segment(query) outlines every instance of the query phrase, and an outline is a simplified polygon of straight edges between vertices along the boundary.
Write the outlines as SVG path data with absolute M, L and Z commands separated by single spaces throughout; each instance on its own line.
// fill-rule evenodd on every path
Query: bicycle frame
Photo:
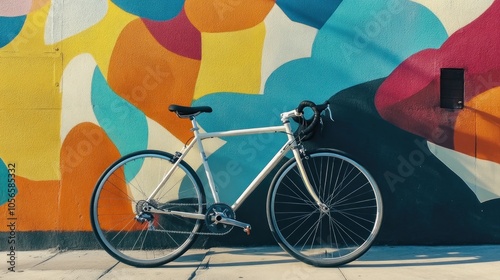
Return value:
M 197 144 L 208 182 L 210 190 L 213 196 L 215 203 L 220 203 L 217 186 L 216 186 L 210 169 L 202 142 L 205 139 L 219 137 L 226 137 L 248 135 L 276 133 L 285 133 L 287 136 L 287 141 L 282 147 L 247 187 L 231 207 L 235 212 L 247 198 L 288 152 L 292 151 L 307 189 L 318 205 L 322 204 L 309 181 L 302 163 L 299 149 L 292 131 L 289 118 L 293 116 L 298 116 L 298 113 L 294 110 L 281 114 L 282 125 L 278 126 L 274 126 L 242 129 L 216 132 L 200 132 L 198 124 L 195 117 L 190 118 L 193 128 L 194 137 L 181 151 L 177 153 L 178 157 L 174 159 L 176 162 L 146 201 L 149 201 L 154 198 L 161 188 L 173 173 L 179 164 L 186 156 L 193 147 Z M 205 217 L 195 214 L 184 214 L 183 216 L 188 216 L 192 218 L 200 218 Z M 174 213 L 179 214 L 179 212 Z
M 235 226 L 250 236 L 252 229 L 251 224 L 236 219 L 236 213 L 265 180 L 268 175 L 275 175 L 268 191 L 266 207 L 267 221 L 270 231 L 280 246 L 292 256 L 305 263 L 321 267 L 333 267 L 347 263 L 364 254 L 374 242 L 380 228 L 383 210 L 381 194 L 374 179 L 362 165 L 338 151 L 329 149 L 320 149 L 306 153 L 303 142 L 322 122 L 321 113 L 330 108 L 328 102 L 318 105 L 306 100 L 299 103 L 296 110 L 281 113 L 281 122 L 267 126 L 212 132 L 206 132 L 199 127 L 196 118 L 199 114 L 211 112 L 212 108 L 208 106 L 189 107 L 171 104 L 168 109 L 181 118 L 188 118 L 192 123 L 192 138 L 183 145 L 181 150 L 174 153 L 149 149 L 127 154 L 111 164 L 103 173 L 96 184 L 91 201 L 90 214 L 92 229 L 99 243 L 110 255 L 127 264 L 139 267 L 155 267 L 174 260 L 183 254 L 194 244 L 197 236 L 222 236 L 228 234 Z M 248 182 L 232 205 L 225 204 L 220 198 L 225 200 L 223 183 L 234 183 L 237 179 L 225 176 L 219 182 L 219 173 L 212 174 L 203 143 L 204 139 L 237 136 L 270 134 L 271 133 L 285 134 L 281 140 L 282 145 L 272 147 L 278 151 L 272 155 L 265 151 L 265 161 L 269 160 L 258 174 Z M 197 174 L 188 161 L 193 148 L 200 154 L 201 162 L 196 161 L 197 170 L 203 166 L 205 175 Z M 236 163 L 228 162 L 226 171 L 222 160 L 221 169 L 233 176 L 243 171 Z M 297 134 L 293 133 L 290 118 L 297 117 L 304 121 Z M 302 118 L 305 108 L 312 110 L 314 117 Z M 247 147 L 235 145 L 238 149 L 233 155 L 246 153 Z M 254 136 L 249 140 L 258 150 L 260 142 L 252 142 Z M 263 224 L 260 216 L 252 222 Z M 272 140 L 278 137 L 263 137 Z M 210 157 L 210 166 L 215 159 Z

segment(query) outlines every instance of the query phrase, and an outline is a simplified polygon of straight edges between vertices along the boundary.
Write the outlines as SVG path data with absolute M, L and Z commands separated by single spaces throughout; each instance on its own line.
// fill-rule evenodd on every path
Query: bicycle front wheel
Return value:
M 199 178 L 190 166 L 182 161 L 157 193 L 152 198 L 148 200 L 153 191 L 160 183 L 172 167 L 175 161 L 171 154 L 159 151 L 147 150 L 130 154 L 121 158 L 109 167 L 103 174 L 98 181 L 91 200 L 91 221 L 93 229 L 98 241 L 107 252 L 121 262 L 138 267 L 152 267 L 161 265 L 173 260 L 181 255 L 190 247 L 197 237 L 196 232 L 200 229 L 201 221 L 181 217 L 169 214 L 156 214 L 143 211 L 145 204 L 157 209 L 195 213 L 203 213 L 205 205 L 205 195 Z
M 273 235 L 281 247 L 291 255 L 301 261 L 316 266 L 339 266 L 358 258 L 370 248 L 380 228 L 382 216 L 382 201 L 380 192 L 374 179 L 361 165 L 346 156 L 330 150 L 312 152 L 301 160 L 303 164 L 308 177 L 322 205 L 317 204 L 307 190 L 301 176 L 295 158 L 288 161 L 275 176 L 268 194 L 267 213 L 270 228 Z

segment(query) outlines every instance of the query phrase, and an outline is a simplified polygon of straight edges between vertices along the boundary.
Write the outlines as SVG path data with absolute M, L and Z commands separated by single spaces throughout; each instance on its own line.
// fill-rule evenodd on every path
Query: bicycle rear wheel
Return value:
M 130 154 L 121 158 L 109 167 L 103 174 L 98 181 L 91 200 L 91 223 L 97 240 L 108 253 L 121 262 L 138 267 L 152 267 L 164 264 L 175 259 L 184 253 L 190 247 L 197 237 L 196 232 L 200 229 L 201 221 L 181 217 L 173 215 L 157 214 L 141 211 L 149 196 L 173 165 L 172 155 L 161 151 L 146 150 Z M 169 179 L 149 203 L 153 208 L 203 214 L 205 206 L 205 195 L 199 178 L 190 166 L 184 162 L 179 162 L 178 167 Z
M 268 194 L 267 209 L 268 222 L 273 235 L 281 247 L 298 260 L 316 266 L 339 266 L 358 258 L 370 248 L 380 228 L 382 216 L 382 202 L 381 195 L 375 181 L 363 167 L 352 159 L 331 150 L 321 150 L 310 154 L 301 160 L 311 183 L 321 201 L 327 207 L 322 209 L 313 199 L 308 192 L 301 178 L 295 159 L 288 161 L 275 176 Z

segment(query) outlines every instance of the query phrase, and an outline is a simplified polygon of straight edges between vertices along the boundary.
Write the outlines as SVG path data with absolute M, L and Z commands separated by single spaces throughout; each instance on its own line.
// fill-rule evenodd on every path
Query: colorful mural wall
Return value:
M 89 201 L 95 182 L 106 167 L 121 156 L 136 150 L 151 148 L 175 152 L 190 136 L 190 122 L 179 119 L 167 110 L 169 104 L 213 106 L 215 112 L 199 117 L 200 126 L 207 131 L 275 124 L 279 122 L 279 112 L 293 108 L 303 99 L 332 102 L 334 122 L 326 120 L 322 132 L 309 143 L 310 147 L 323 146 L 345 150 L 365 165 L 376 178 L 383 193 L 386 214 L 379 240 L 383 244 L 500 243 L 500 173 L 499 110 L 500 61 L 496 52 L 500 47 L 500 38 L 494 34 L 500 26 L 500 0 L 465 1 L 395 0 L 314 0 L 310 1 L 288 0 L 145 0 L 140 2 L 124 0 L 3 0 L 0 8 L 0 218 L 15 221 L 15 231 L 32 237 L 24 239 L 26 248 L 60 245 L 57 236 L 80 236 L 71 245 L 75 247 L 90 247 Z M 260 136 L 207 141 L 215 182 L 222 188 L 221 199 L 231 204 L 279 146 L 278 136 Z M 439 80 L 441 68 L 461 68 L 465 70 L 465 109 L 448 110 L 439 107 Z M 247 242 L 273 243 L 262 213 L 266 185 L 242 207 L 240 218 L 249 222 L 264 235 L 264 239 L 237 240 L 238 245 Z M 12 229 L 3 226 L 0 232 L 7 237 Z M 201 165 L 193 156 L 189 161 L 195 168 Z M 8 245 L 0 240 L 0 248 Z

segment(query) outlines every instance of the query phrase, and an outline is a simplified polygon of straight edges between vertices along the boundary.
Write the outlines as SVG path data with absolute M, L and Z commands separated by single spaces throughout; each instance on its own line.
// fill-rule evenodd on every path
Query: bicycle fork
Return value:
M 297 166 L 301 175 L 302 180 L 308 192 L 311 196 L 319 208 L 322 213 L 328 213 L 330 209 L 329 208 L 326 204 L 321 201 L 313 187 L 305 170 L 302 160 L 303 157 L 307 157 L 301 152 L 302 148 L 297 147 L 293 148 L 292 151 L 297 163 Z

